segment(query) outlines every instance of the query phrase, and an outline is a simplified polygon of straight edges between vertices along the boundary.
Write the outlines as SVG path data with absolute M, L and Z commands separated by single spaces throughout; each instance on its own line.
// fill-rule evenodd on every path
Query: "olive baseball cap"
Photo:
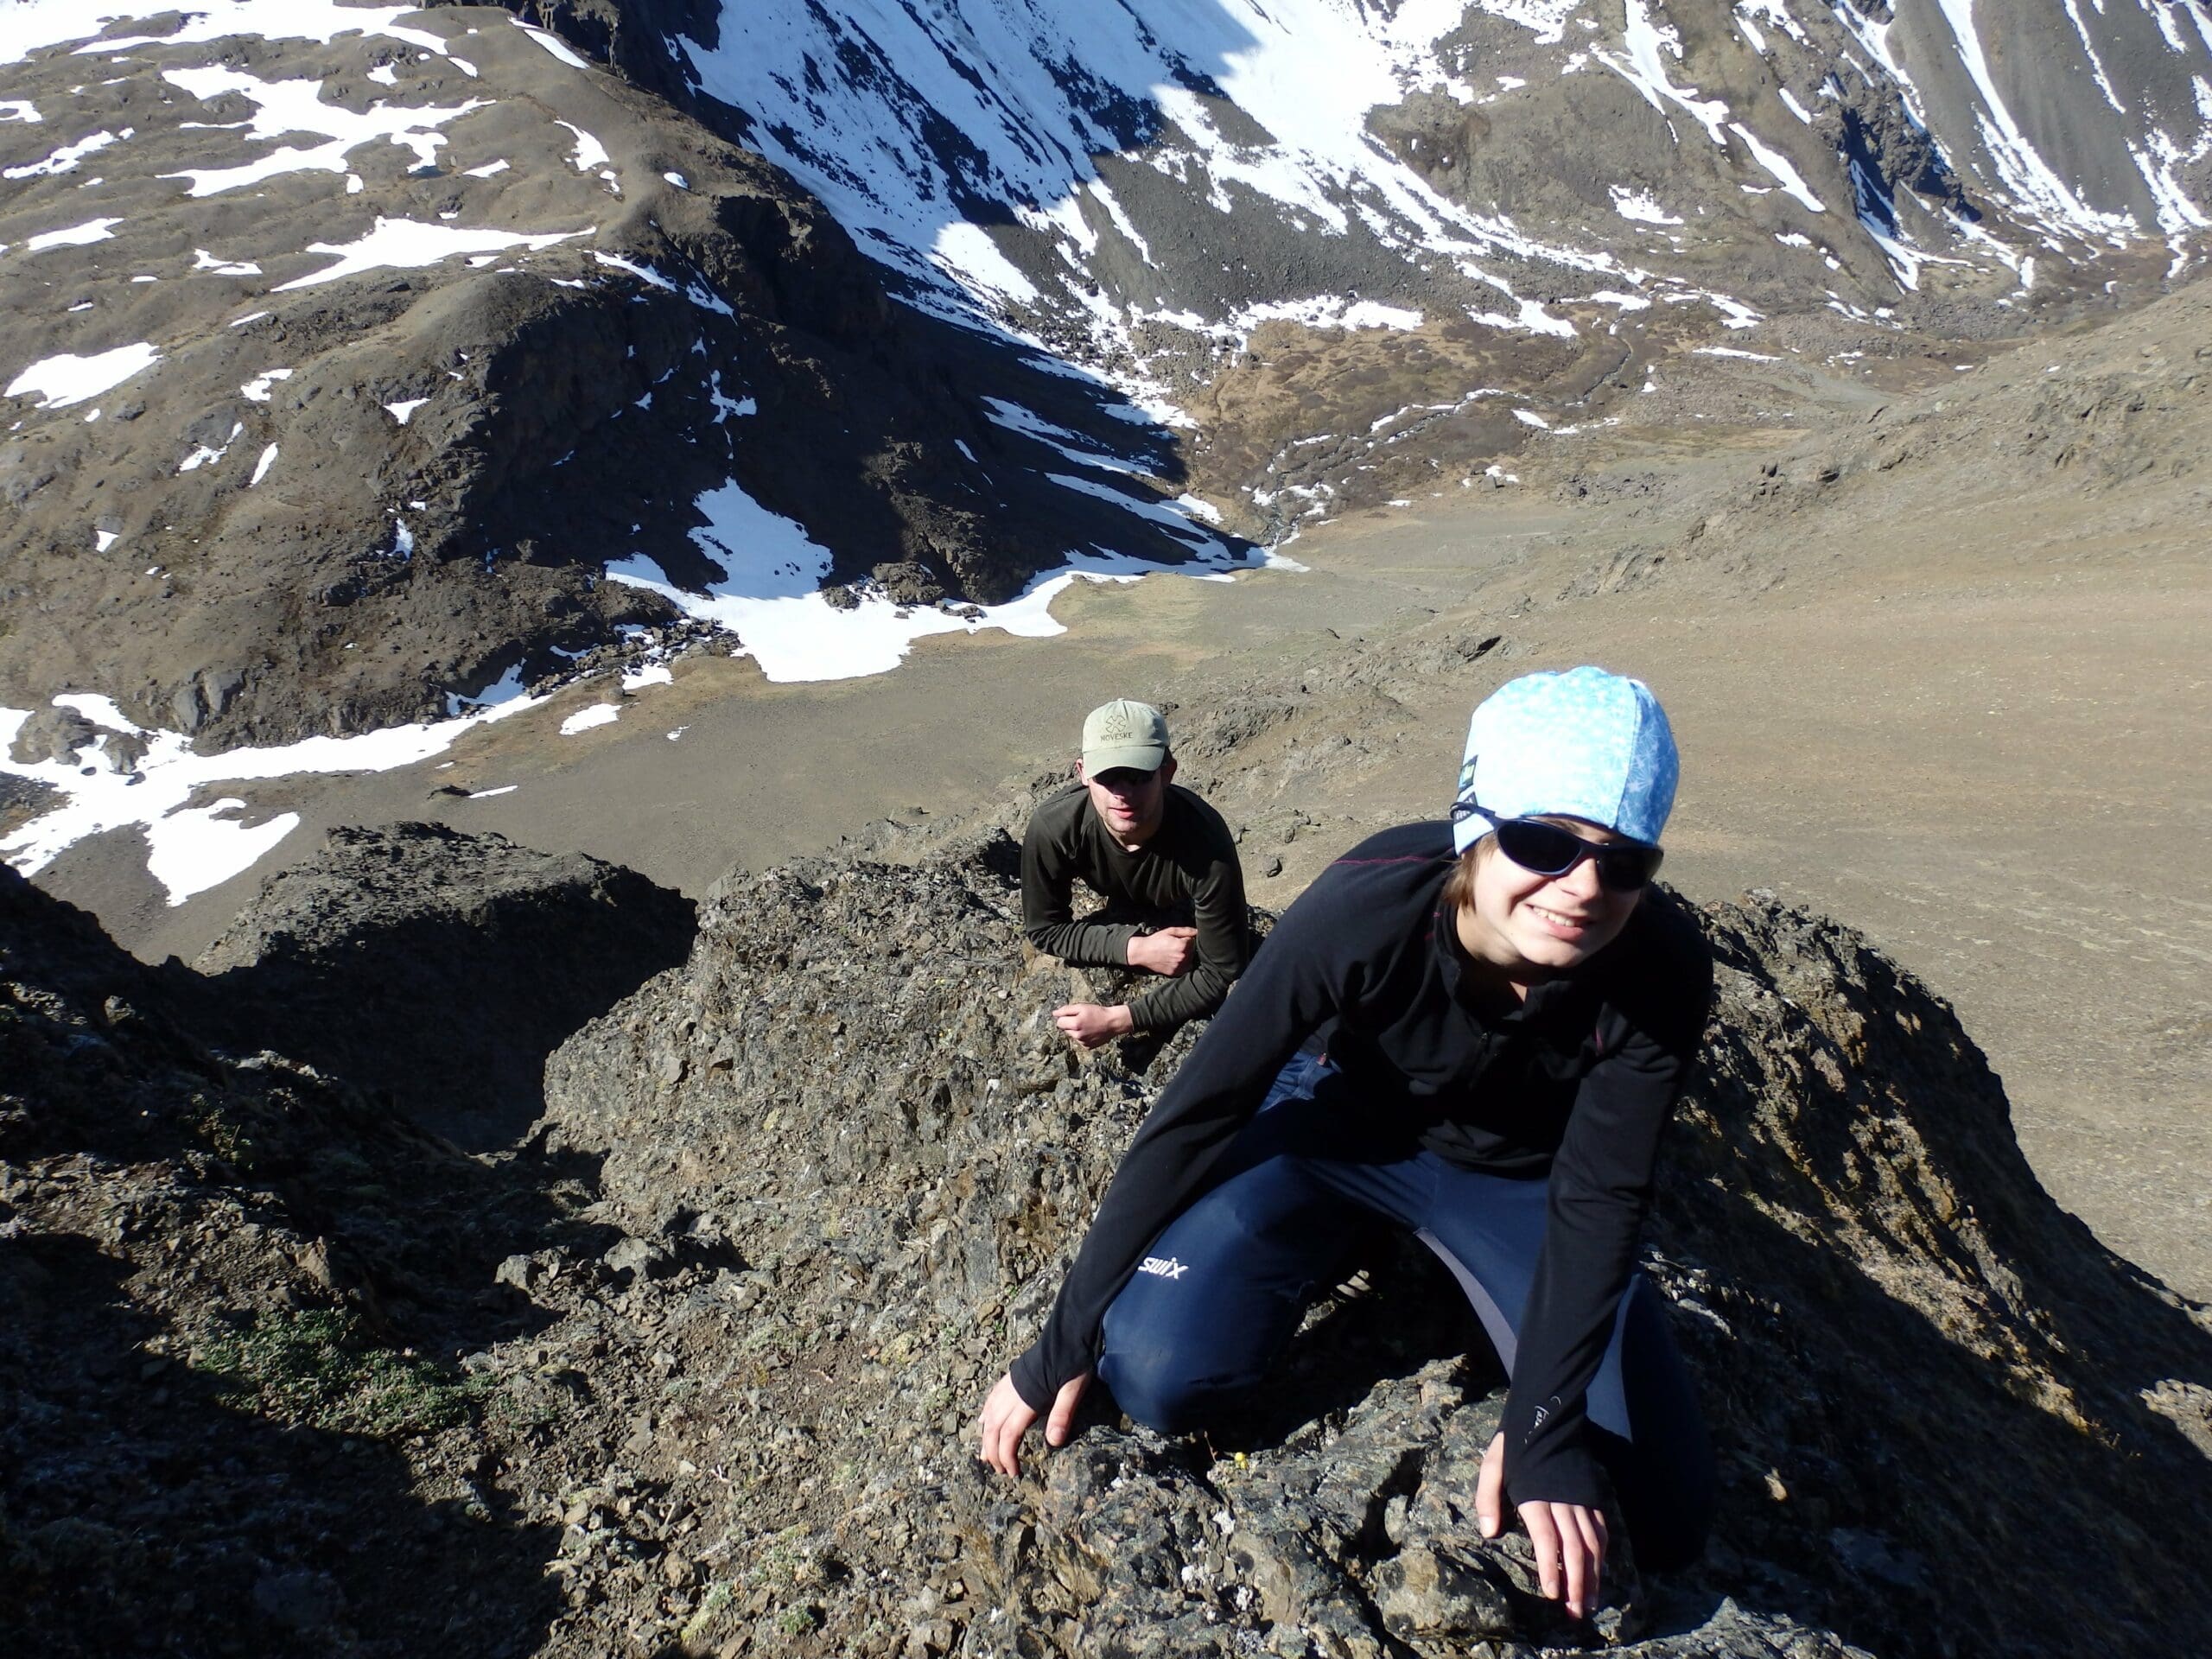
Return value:
M 1087 776 L 1119 768 L 1150 772 L 1160 768 L 1167 758 L 1170 744 L 1166 723 L 1159 710 L 1146 703 L 1121 698 L 1092 710 L 1083 727 L 1081 759 Z

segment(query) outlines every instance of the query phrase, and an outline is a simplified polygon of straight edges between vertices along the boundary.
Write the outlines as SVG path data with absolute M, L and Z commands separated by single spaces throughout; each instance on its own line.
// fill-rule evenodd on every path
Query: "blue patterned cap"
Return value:
M 1505 683 L 1477 707 L 1471 719 L 1455 800 L 1472 800 L 1497 817 L 1570 815 L 1647 844 L 1658 845 L 1675 795 L 1679 769 L 1677 751 L 1667 717 L 1652 691 L 1641 682 L 1588 666 L 1529 674 Z M 1454 848 L 1462 853 L 1492 828 L 1484 817 L 1467 815 L 1454 823 Z

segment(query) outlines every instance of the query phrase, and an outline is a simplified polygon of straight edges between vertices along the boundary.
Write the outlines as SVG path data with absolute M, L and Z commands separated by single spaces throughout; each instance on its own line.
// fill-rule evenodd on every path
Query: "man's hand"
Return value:
M 1161 928 L 1151 933 L 1132 936 L 1127 948 L 1128 965 L 1171 977 L 1180 974 L 1189 966 L 1195 953 L 1196 927 L 1178 925 Z
M 1038 1414 L 1027 1405 L 1015 1388 L 1009 1372 L 1002 1376 L 986 1400 L 979 1421 L 981 1460 L 1000 1472 L 1014 1477 L 1020 1474 L 1019 1450 L 1022 1439 Z M 1046 1440 L 1057 1448 L 1070 1439 L 1075 1411 L 1091 1378 L 1087 1371 L 1069 1381 L 1060 1388 L 1046 1421 Z
M 1584 1618 L 1593 1610 L 1608 1540 L 1605 1522 L 1601 1511 L 1578 1504 L 1536 1501 L 1519 1504 L 1519 1515 L 1534 1547 L 1542 1594 L 1548 1599 L 1564 1599 L 1567 1611 L 1571 1618 Z M 1484 1537 L 1495 1539 L 1503 1530 L 1504 1438 L 1501 1432 L 1485 1451 L 1478 1485 L 1476 1516 Z
M 1079 1049 L 1092 1050 L 1116 1038 L 1130 1034 L 1135 1029 L 1133 1019 L 1127 1006 L 1103 1006 L 1093 1003 L 1074 1003 L 1058 1007 L 1052 1015 L 1055 1024 Z

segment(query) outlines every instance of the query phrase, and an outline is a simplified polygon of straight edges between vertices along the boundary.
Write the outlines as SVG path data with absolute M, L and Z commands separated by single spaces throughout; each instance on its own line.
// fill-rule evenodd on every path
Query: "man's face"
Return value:
M 1115 839 L 1127 849 L 1141 846 L 1157 832 L 1164 818 L 1166 787 L 1174 774 L 1176 762 L 1171 755 L 1157 771 L 1144 772 L 1118 767 L 1091 775 L 1078 760 L 1077 771 L 1087 788 L 1093 809 Z

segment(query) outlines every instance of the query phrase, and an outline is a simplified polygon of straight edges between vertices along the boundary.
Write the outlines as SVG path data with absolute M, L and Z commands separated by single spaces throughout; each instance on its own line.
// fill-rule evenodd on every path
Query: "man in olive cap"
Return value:
M 1191 791 L 1173 785 L 1176 766 L 1164 717 L 1151 706 L 1124 698 L 1094 709 L 1084 722 L 1077 784 L 1040 804 L 1027 829 L 1022 852 L 1023 929 L 1037 950 L 1075 965 L 1128 967 L 1161 975 L 1166 982 L 1126 1004 L 1071 1003 L 1055 1009 L 1054 1022 L 1078 1048 L 1089 1049 L 1135 1033 L 1167 1035 L 1181 1023 L 1216 1011 L 1250 957 L 1243 884 L 1233 837 L 1219 814 Z M 1106 901 L 1104 909 L 1078 922 L 1071 911 L 1072 883 L 1078 875 Z

